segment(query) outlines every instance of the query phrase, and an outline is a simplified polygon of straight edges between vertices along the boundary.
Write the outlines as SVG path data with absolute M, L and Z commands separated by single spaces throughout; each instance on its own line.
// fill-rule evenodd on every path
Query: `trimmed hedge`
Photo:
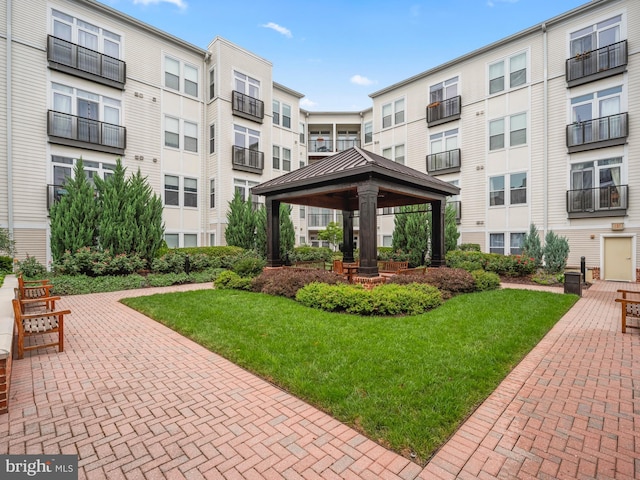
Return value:
M 499 275 L 514 276 L 526 276 L 530 275 L 536 271 L 536 263 L 534 259 L 521 255 L 504 255 L 493 253 L 484 253 L 473 250 L 455 250 L 446 253 L 446 262 L 448 267 L 455 268 L 461 268 L 470 272 L 477 270 L 483 270 L 495 273 Z
M 483 270 L 478 270 L 471 272 L 471 274 L 475 281 L 477 291 L 491 290 L 496 289 L 500 287 L 500 277 L 496 274 L 492 272 L 487 272 Z
M 442 304 L 442 294 L 438 289 L 430 285 L 413 283 L 408 285 L 384 284 L 370 290 L 366 290 L 360 285 L 343 284 L 335 285 L 314 282 L 300 289 L 296 296 L 296 300 L 309 307 L 334 312 L 342 312 L 360 315 L 380 315 L 384 316 L 403 315 L 417 315 L 428 311 Z
M 332 262 L 334 253 L 329 247 L 320 247 L 302 246 L 300 247 L 295 247 L 290 256 L 290 260 L 292 263 L 296 261 L 319 261 Z
M 251 291 L 290 298 L 295 298 L 298 290 L 311 283 L 316 282 L 321 282 L 332 285 L 346 282 L 342 275 L 337 274 L 333 272 L 313 269 L 300 269 L 285 268 L 281 269 L 266 270 L 251 281 Z

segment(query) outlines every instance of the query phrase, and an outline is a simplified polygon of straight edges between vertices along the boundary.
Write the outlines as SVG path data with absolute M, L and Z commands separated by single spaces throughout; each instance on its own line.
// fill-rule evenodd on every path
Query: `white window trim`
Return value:
M 88 21 L 83 18 L 79 18 L 74 14 L 69 13 L 60 8 L 52 8 L 54 7 L 48 9 L 49 22 L 48 23 L 51 35 L 53 35 L 54 27 L 54 21 L 59 21 L 71 26 L 71 31 L 72 37 L 70 41 L 79 46 L 78 31 L 79 27 L 78 22 L 81 21 L 95 26 L 99 28 L 98 39 L 98 47 L 97 51 L 105 55 L 109 55 L 104 50 L 104 41 L 106 37 L 110 41 L 119 45 L 119 55 L 118 59 L 122 60 L 125 58 L 124 51 L 124 44 L 125 34 L 121 31 L 111 27 L 105 29 L 100 23 L 93 20 Z M 53 10 L 55 10 L 66 16 L 72 17 L 72 22 L 71 24 L 62 18 L 54 16 Z M 121 38 L 117 41 L 111 37 L 105 36 L 104 31 L 112 33 L 119 36 Z
M 487 177 L 487 208 L 492 209 L 496 209 L 508 207 L 524 207 L 529 205 L 530 201 L 530 172 L 526 170 L 520 170 L 512 172 L 499 174 L 493 174 Z M 526 199 L 524 203 L 511 203 L 511 175 L 525 174 L 526 178 L 525 197 Z M 490 178 L 503 177 L 503 197 L 504 201 L 502 205 L 491 205 L 491 192 L 492 194 Z
M 162 82 L 163 88 L 174 93 L 179 93 L 188 97 L 198 99 L 202 96 L 202 90 L 201 86 L 202 82 L 201 75 L 201 70 L 199 66 L 183 60 L 169 53 L 163 53 L 162 70 Z M 166 85 L 166 59 L 168 58 L 179 63 L 178 88 L 177 90 Z M 197 96 L 186 92 L 185 87 L 186 76 L 185 73 L 185 66 L 195 69 L 197 73 L 196 77 L 197 81 L 196 85 L 197 91 Z M 208 90 L 208 83 L 207 88 Z
M 486 71 L 485 75 L 486 83 L 486 93 L 488 97 L 492 97 L 527 87 L 531 84 L 531 54 L 530 49 L 519 50 L 501 58 L 496 59 L 486 64 Z M 524 53 L 526 54 L 526 79 L 523 84 L 512 87 L 511 84 L 510 73 L 511 75 L 510 65 L 511 59 Z M 494 93 L 490 93 L 490 67 L 501 62 L 502 62 L 504 66 L 503 77 L 504 75 L 504 88 Z
M 171 115 L 164 115 L 163 130 L 163 148 L 166 148 L 177 151 L 182 151 L 188 154 L 199 155 L 201 148 L 200 133 L 200 126 L 198 122 L 181 118 Z M 166 119 L 170 119 L 168 118 L 179 121 L 178 142 L 178 147 L 166 145 L 165 132 L 167 132 L 166 125 Z M 185 123 L 195 125 L 197 137 L 196 137 L 196 151 L 185 149 L 185 140 L 187 136 L 185 132 Z M 190 138 L 194 137 L 189 136 Z
M 380 107 L 381 119 L 381 129 L 384 130 L 392 128 L 395 126 L 400 125 L 406 124 L 407 122 L 406 113 L 407 115 L 407 104 L 406 97 L 404 96 L 390 101 L 385 103 Z M 404 113 L 402 122 L 396 122 L 396 116 L 400 111 L 396 111 L 396 105 L 398 101 L 403 101 L 403 110 L 400 110 Z M 383 113 L 384 107 L 390 106 L 391 110 L 390 119 L 391 117 L 391 122 L 389 126 L 384 126 L 384 119 L 385 117 Z
M 509 149 L 520 148 L 526 147 L 529 145 L 531 134 L 530 116 L 529 111 L 520 111 L 502 117 L 498 117 L 488 120 L 486 129 L 487 133 L 487 153 L 494 153 Z M 511 121 L 512 117 L 518 116 L 524 114 L 526 117 L 526 140 L 524 143 L 513 146 L 511 146 Z M 491 123 L 499 120 L 503 120 L 504 124 L 503 137 L 504 135 L 504 146 L 493 150 L 491 148 Z

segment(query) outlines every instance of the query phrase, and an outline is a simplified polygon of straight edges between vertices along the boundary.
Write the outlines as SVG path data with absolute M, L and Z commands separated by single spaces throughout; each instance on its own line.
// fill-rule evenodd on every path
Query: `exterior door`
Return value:
M 82 141 L 93 143 L 99 143 L 99 133 L 98 112 L 99 106 L 97 102 L 82 98 L 78 98 L 78 139 Z
M 623 281 L 634 281 L 635 277 L 632 266 L 632 237 L 604 237 L 604 280 Z

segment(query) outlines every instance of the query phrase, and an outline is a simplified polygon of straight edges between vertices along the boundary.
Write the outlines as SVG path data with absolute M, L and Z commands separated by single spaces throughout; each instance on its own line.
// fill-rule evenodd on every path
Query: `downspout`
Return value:
M 546 23 L 542 23 L 543 41 L 543 238 L 545 237 L 548 229 L 548 143 L 548 47 L 547 28 Z
M 13 179 L 12 142 L 12 0 L 7 0 L 7 6 L 6 10 L 7 20 L 6 29 L 7 35 L 6 40 L 7 44 L 6 63 L 6 129 L 7 145 L 6 149 L 7 157 L 7 196 L 8 218 L 8 230 L 10 238 L 14 238 L 13 192 Z

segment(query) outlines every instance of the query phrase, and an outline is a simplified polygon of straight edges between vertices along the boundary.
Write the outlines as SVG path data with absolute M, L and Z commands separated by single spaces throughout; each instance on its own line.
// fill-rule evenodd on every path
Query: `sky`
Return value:
M 105 4 L 204 49 L 217 35 L 271 62 L 273 66 L 273 80 L 304 95 L 300 107 L 315 112 L 344 111 L 359 111 L 372 107 L 370 94 L 589 2 L 584 0 L 330 0 L 318 2 L 279 0 L 244 0 L 240 2 L 213 0 L 100 0 Z

